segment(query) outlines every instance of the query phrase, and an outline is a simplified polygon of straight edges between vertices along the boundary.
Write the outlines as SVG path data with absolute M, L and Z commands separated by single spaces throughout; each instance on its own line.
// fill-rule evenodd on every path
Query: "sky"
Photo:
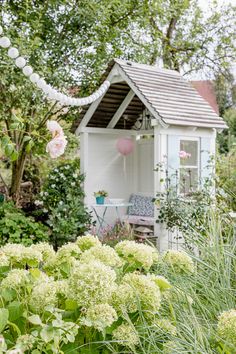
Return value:
M 199 4 L 203 9 L 207 11 L 209 7 L 209 5 L 214 4 L 212 3 L 217 2 L 218 6 L 222 6 L 222 5 L 231 3 L 232 4 L 236 6 L 236 0 L 215 0 L 217 1 L 211 0 L 198 0 Z

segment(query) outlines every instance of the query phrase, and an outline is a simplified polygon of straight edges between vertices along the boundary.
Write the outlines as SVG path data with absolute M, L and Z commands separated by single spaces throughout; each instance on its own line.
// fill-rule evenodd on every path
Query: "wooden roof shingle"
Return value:
M 115 65 L 118 69 L 119 73 L 124 81 L 119 83 L 112 84 L 99 104 L 92 116 L 87 126 L 94 127 L 107 127 L 110 121 L 129 90 L 132 89 L 135 95 L 124 113 L 127 119 L 128 125 L 126 129 L 132 127 L 146 106 L 154 117 L 164 124 L 212 128 L 217 128 L 221 129 L 227 127 L 223 119 L 219 117 L 209 104 L 190 83 L 178 72 L 166 69 L 161 69 L 155 66 L 134 63 L 118 59 L 114 59 L 110 64 L 106 73 L 108 74 Z M 114 128 L 122 128 L 123 123 L 122 117 Z M 87 108 L 81 112 L 80 121 L 85 115 Z

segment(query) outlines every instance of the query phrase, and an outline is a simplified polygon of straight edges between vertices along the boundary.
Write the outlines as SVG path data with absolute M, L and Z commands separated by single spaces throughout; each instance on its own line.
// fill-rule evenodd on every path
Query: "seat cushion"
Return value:
M 141 225 L 150 226 L 154 226 L 154 217 L 149 217 L 134 215 L 124 215 L 122 218 L 122 220 L 131 224 Z
M 135 215 L 149 217 L 154 217 L 154 208 L 153 197 L 146 196 L 135 194 L 131 194 L 131 196 L 129 202 L 133 204 L 133 205 L 128 208 L 128 214 L 131 215 Z

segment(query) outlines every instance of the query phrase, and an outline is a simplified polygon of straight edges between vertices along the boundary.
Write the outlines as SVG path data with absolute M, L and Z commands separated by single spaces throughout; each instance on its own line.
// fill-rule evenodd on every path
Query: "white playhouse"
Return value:
M 198 188 L 199 181 L 203 181 L 209 174 L 208 166 L 209 156 L 215 153 L 216 130 L 225 128 L 225 123 L 193 87 L 190 82 L 186 81 L 178 72 L 147 65 L 138 64 L 120 60 L 114 60 L 109 66 L 105 78 L 111 82 L 109 89 L 104 95 L 89 106 L 85 107 L 80 115 L 76 133 L 80 135 L 81 147 L 80 155 L 81 159 L 81 172 L 86 175 L 84 187 L 86 196 L 85 203 L 109 223 L 115 222 L 116 217 L 125 218 L 138 225 L 154 226 L 154 233 L 157 237 L 159 250 L 169 248 L 167 233 L 155 221 L 159 209 L 151 202 L 157 193 L 164 192 L 165 185 L 161 181 L 164 177 L 161 169 L 155 171 L 157 166 L 164 164 L 169 171 L 170 183 L 174 183 L 175 176 L 184 176 L 184 192 L 180 186 L 178 193 L 186 192 L 190 188 Z M 94 191 L 106 190 L 109 196 L 105 202 L 107 206 L 105 216 L 103 207 L 95 205 Z M 115 199 L 119 202 L 117 207 L 109 208 L 109 199 Z M 189 153 L 190 158 L 186 160 L 180 158 L 180 150 Z M 188 178 L 184 173 L 185 169 L 189 171 Z M 128 201 L 133 205 L 128 207 Z

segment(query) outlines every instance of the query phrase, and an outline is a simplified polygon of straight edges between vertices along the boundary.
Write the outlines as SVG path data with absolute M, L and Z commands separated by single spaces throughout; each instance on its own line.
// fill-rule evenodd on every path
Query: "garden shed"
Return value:
M 164 193 L 166 186 L 165 179 L 171 185 L 177 185 L 177 193 L 186 193 L 191 189 L 198 188 L 210 174 L 209 166 L 209 157 L 215 153 L 215 146 L 216 132 L 226 127 L 223 120 L 201 96 L 195 88 L 178 72 L 147 65 L 139 64 L 121 60 L 114 60 L 109 66 L 105 75 L 111 84 L 106 93 L 89 106 L 85 107 L 79 117 L 76 133 L 80 135 L 81 147 L 80 153 L 81 161 L 81 171 L 86 175 L 84 187 L 86 196 L 85 203 L 90 206 L 95 203 L 93 192 L 103 189 L 108 192 L 110 198 L 121 198 L 128 202 L 132 194 L 153 197 L 160 193 Z M 168 236 L 163 227 L 154 222 L 155 233 L 158 237 L 158 246 L 160 250 L 170 247 Z M 132 151 L 124 157 L 119 151 L 117 142 L 128 138 L 133 140 Z M 112 208 L 107 215 L 108 221 L 112 223 L 117 218 Z M 120 215 L 128 214 L 126 208 L 119 208 Z M 188 153 L 188 159 L 181 158 L 180 151 Z M 155 207 L 154 221 L 158 215 L 159 208 Z M 156 171 L 157 165 L 162 167 Z

